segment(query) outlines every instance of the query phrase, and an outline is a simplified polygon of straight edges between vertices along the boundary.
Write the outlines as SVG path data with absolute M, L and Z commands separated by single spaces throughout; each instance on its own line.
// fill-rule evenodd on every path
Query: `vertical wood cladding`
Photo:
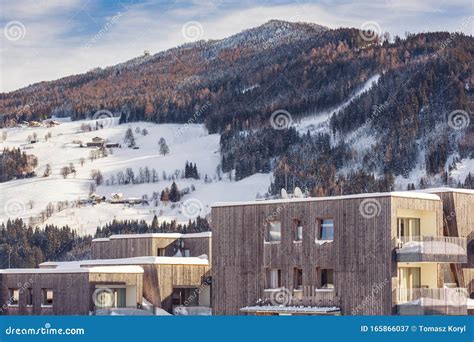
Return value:
M 361 215 L 359 209 L 362 199 L 350 199 L 307 201 L 216 207 L 212 209 L 213 249 L 213 293 L 214 313 L 219 315 L 230 314 L 238 314 L 241 307 L 254 305 L 257 299 L 262 298 L 265 284 L 265 269 L 269 267 L 281 268 L 282 272 L 282 286 L 292 289 L 293 285 L 293 268 L 298 267 L 303 268 L 303 286 L 316 286 L 319 282 L 317 269 L 331 268 L 335 271 L 335 291 L 343 314 L 351 314 L 351 310 L 359 308 L 360 314 L 389 314 L 391 310 L 390 286 L 382 286 L 380 291 L 372 291 L 372 287 L 378 284 L 388 284 L 391 274 L 390 231 L 390 197 L 378 197 L 379 214 L 372 218 L 366 218 Z M 319 219 L 334 219 L 334 241 L 321 244 L 315 242 Z M 282 221 L 281 243 L 264 243 L 265 223 L 270 218 Z M 303 227 L 303 238 L 301 242 L 294 242 L 293 220 L 300 220 Z M 369 299 L 380 304 L 375 306 L 361 306 L 362 301 Z
M 92 259 L 111 259 L 135 257 L 146 256 L 158 256 L 158 249 L 165 249 L 165 256 L 172 256 L 175 254 L 177 245 L 179 239 L 175 238 L 155 237 L 134 237 L 132 238 L 113 238 L 107 241 L 100 240 L 92 242 Z M 194 237 L 192 238 L 184 238 L 184 248 L 190 250 L 190 256 L 199 256 L 205 253 L 210 259 L 211 251 L 211 237 Z
M 213 251 L 214 255 L 212 264 L 213 282 L 213 313 L 219 315 L 236 315 L 242 307 L 255 305 L 256 300 L 264 297 L 265 268 L 279 268 L 282 272 L 282 287 L 293 289 L 293 271 L 295 267 L 303 268 L 303 286 L 318 286 L 318 269 L 334 269 L 335 294 L 343 315 L 386 315 L 392 313 L 392 287 L 396 280 L 396 263 L 392 255 L 393 250 L 392 239 L 396 236 L 397 220 L 397 209 L 437 210 L 437 231 L 442 232 L 442 203 L 438 200 L 398 197 L 388 195 L 373 197 L 303 200 L 293 200 L 285 202 L 217 206 L 212 208 Z M 322 219 L 334 219 L 334 240 L 323 244 L 315 243 L 318 223 Z M 268 219 L 281 221 L 281 243 L 265 243 L 265 223 Z M 294 232 L 293 227 L 295 219 L 300 220 L 303 226 L 303 238 L 301 242 L 294 242 Z M 361 209 L 367 202 L 372 203 L 376 215 L 361 215 Z
M 1 279 L 3 285 L 0 289 L 0 297 L 2 301 L 2 305 L 7 303 L 9 299 L 8 288 L 19 288 L 19 305 L 14 307 L 9 307 L 3 310 L 0 314 L 7 315 L 88 315 L 90 311 L 94 309 L 93 299 L 93 295 L 96 285 L 137 285 L 137 295 L 136 302 L 141 303 L 143 280 L 143 274 L 119 273 L 84 273 L 48 273 L 2 274 Z M 42 305 L 43 289 L 49 289 L 53 290 L 53 305 L 49 307 Z M 33 292 L 32 295 L 33 303 L 32 307 L 27 307 L 27 288 L 31 288 Z

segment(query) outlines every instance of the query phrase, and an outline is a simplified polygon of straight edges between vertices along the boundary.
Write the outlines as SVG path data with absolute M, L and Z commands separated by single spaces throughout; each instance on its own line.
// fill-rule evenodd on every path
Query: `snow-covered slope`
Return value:
M 81 125 L 88 124 L 95 128 L 95 121 L 79 121 L 71 122 L 64 119 L 59 126 L 30 128 L 18 127 L 6 129 L 8 139 L 0 144 L 0 149 L 6 147 L 25 148 L 26 153 L 33 154 L 38 158 L 37 177 L 26 179 L 21 179 L 0 183 L 0 223 L 10 218 L 21 217 L 26 220 L 33 216 L 37 218 L 50 202 L 56 207 L 52 216 L 40 224 L 67 224 L 81 232 L 94 233 L 97 226 L 102 225 L 114 219 L 143 219 L 150 221 L 155 214 L 162 220 L 176 219 L 182 222 L 199 215 L 204 216 L 209 213 L 211 203 L 215 201 L 240 200 L 254 200 L 258 193 L 265 194 L 270 183 L 271 174 L 258 174 L 238 182 L 232 181 L 227 174 L 219 176 L 216 171 L 220 160 L 218 134 L 208 134 L 203 125 L 193 124 L 186 126 L 175 124 L 157 124 L 138 122 L 131 124 L 118 125 L 117 118 L 105 122 L 105 128 L 88 132 L 81 132 Z M 183 179 L 179 176 L 175 179 L 180 190 L 194 185 L 195 190 L 184 196 L 180 202 L 174 205 L 150 202 L 149 205 L 137 205 L 102 203 L 94 205 L 87 204 L 77 208 L 73 203 L 80 199 L 87 199 L 92 181 L 90 177 L 92 170 L 100 170 L 104 178 L 104 184 L 97 187 L 96 193 L 110 198 L 111 193 L 122 193 L 124 198 L 147 196 L 151 198 L 153 193 L 170 187 L 172 182 L 170 178 L 177 170 L 184 170 L 186 161 L 196 163 L 201 179 Z M 116 185 L 105 185 L 105 181 L 120 171 L 125 172 L 126 168 L 132 168 L 135 175 L 144 167 L 157 170 L 159 181 L 155 183 Z M 113 154 L 91 161 L 88 156 L 93 148 L 81 147 L 74 143 L 81 140 L 84 145 L 94 137 L 100 137 L 108 141 L 121 143 L 122 147 L 113 149 Z M 133 131 L 138 149 L 128 148 L 122 141 L 129 126 Z M 73 163 L 77 171 L 75 176 L 69 175 L 65 180 L 60 174 L 61 168 Z M 165 156 L 160 155 L 158 141 L 163 136 L 169 147 L 170 153 Z M 51 164 L 52 174 L 48 177 L 42 177 L 46 164 Z M 27 138 L 35 133 L 38 137 L 38 143 L 26 144 Z M 69 201 L 68 205 L 60 211 L 56 210 L 59 201 Z M 134 132 L 137 127 L 148 130 L 148 135 Z M 46 142 L 44 136 L 51 132 L 51 137 Z M 85 158 L 85 163 L 81 167 L 80 159 Z M 210 182 L 203 182 L 206 174 Z M 169 179 L 163 180 L 163 171 Z

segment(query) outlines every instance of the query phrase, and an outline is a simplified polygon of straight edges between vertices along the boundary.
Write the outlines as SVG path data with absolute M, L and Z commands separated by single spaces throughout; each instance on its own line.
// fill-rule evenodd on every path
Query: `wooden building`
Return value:
M 433 193 L 411 192 L 396 192 L 316 198 L 299 198 L 263 201 L 215 204 L 212 208 L 213 255 L 212 273 L 213 315 L 254 314 L 328 314 L 361 315 L 420 314 L 466 314 L 471 301 L 468 296 L 474 297 L 473 288 L 472 247 L 473 232 L 474 190 L 433 189 Z
M 141 257 L 132 257 L 112 259 L 99 259 L 68 262 L 46 262 L 39 265 L 41 269 L 65 269 L 89 267 L 108 266 L 123 266 L 134 265 L 138 266 L 144 270 L 143 279 L 143 298 L 155 308 L 160 308 L 170 313 L 180 314 L 183 310 L 189 313 L 203 313 L 210 314 L 211 310 L 211 294 L 210 263 L 206 256 L 198 257 L 189 257 L 143 256 Z
M 3 286 L 0 287 L 0 299 L 3 305 L 0 309 L 0 315 L 84 315 L 95 314 L 97 310 L 106 309 L 136 309 L 141 306 L 143 293 L 143 270 L 140 266 L 125 266 L 77 267 L 66 268 L 24 269 L 8 269 L 0 271 L 0 281 Z

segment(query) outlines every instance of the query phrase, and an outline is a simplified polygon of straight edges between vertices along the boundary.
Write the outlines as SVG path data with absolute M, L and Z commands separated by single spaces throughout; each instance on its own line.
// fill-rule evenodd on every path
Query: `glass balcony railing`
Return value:
M 461 263 L 467 262 L 467 239 L 462 237 L 430 236 L 410 236 L 408 237 L 398 237 L 394 239 L 394 245 L 397 257 L 397 261 L 408 262 L 438 262 Z
M 469 298 L 467 288 L 396 288 L 392 294 L 392 301 L 396 308 L 398 314 L 403 315 L 436 315 L 440 314 L 455 315 L 467 315 L 467 306 Z

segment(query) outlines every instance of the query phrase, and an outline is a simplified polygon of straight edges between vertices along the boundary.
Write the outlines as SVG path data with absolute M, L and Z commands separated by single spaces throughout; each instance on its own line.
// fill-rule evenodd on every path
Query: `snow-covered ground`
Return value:
M 74 201 L 88 197 L 92 181 L 90 175 L 92 170 L 101 170 L 105 180 L 130 166 L 137 176 L 140 167 L 155 168 L 159 176 L 159 182 L 131 185 L 99 185 L 95 192 L 109 199 L 111 193 L 122 193 L 125 198 L 147 195 L 150 199 L 153 194 L 171 186 L 172 180 L 163 180 L 163 172 L 170 176 L 177 170 L 184 170 L 186 161 L 196 163 L 201 180 L 176 178 L 179 190 L 194 185 L 195 190 L 185 196 L 175 205 L 153 204 L 132 206 L 121 204 L 102 203 L 95 205 L 86 205 L 80 208 L 71 206 L 59 212 L 55 212 L 44 224 L 68 225 L 83 233 L 94 233 L 96 228 L 114 219 L 143 219 L 150 221 L 155 214 L 162 220 L 171 220 L 186 221 L 195 216 L 196 209 L 202 217 L 210 213 L 210 204 L 217 201 L 240 200 L 254 200 L 257 194 L 267 193 L 271 178 L 271 174 L 257 174 L 237 182 L 230 180 L 228 175 L 224 174 L 218 179 L 217 171 L 220 159 L 218 134 L 208 134 L 203 125 L 156 124 L 141 122 L 118 125 L 118 119 L 104 121 L 105 128 L 84 133 L 80 130 L 81 124 L 90 124 L 95 127 L 95 120 L 77 121 L 62 120 L 60 126 L 35 128 L 18 127 L 6 129 L 7 139 L 0 143 L 1 151 L 5 147 L 25 148 L 26 153 L 35 155 L 38 159 L 37 178 L 21 179 L 0 183 L 0 222 L 5 222 L 8 218 L 21 217 L 28 221 L 29 217 L 39 215 L 50 202 L 55 205 L 60 201 Z M 81 141 L 84 145 L 94 137 L 100 137 L 112 143 L 117 142 L 122 144 L 122 148 L 113 148 L 113 154 L 91 161 L 88 157 L 92 148 L 82 148 L 72 142 Z M 123 141 L 126 130 L 132 128 L 138 149 L 127 148 Z M 75 176 L 69 175 L 65 180 L 60 174 L 61 168 L 73 163 L 77 171 Z M 160 155 L 158 141 L 163 136 L 169 147 L 170 153 L 165 156 Z M 32 144 L 26 144 L 27 138 L 36 133 L 39 142 Z M 49 177 L 42 177 L 46 164 L 51 165 L 52 173 Z M 149 134 L 145 136 L 135 132 L 137 127 L 147 130 Z M 203 179 L 206 174 L 212 182 L 206 184 Z M 51 132 L 51 137 L 46 142 L 44 136 Z M 80 165 L 81 158 L 85 159 L 84 166 Z

